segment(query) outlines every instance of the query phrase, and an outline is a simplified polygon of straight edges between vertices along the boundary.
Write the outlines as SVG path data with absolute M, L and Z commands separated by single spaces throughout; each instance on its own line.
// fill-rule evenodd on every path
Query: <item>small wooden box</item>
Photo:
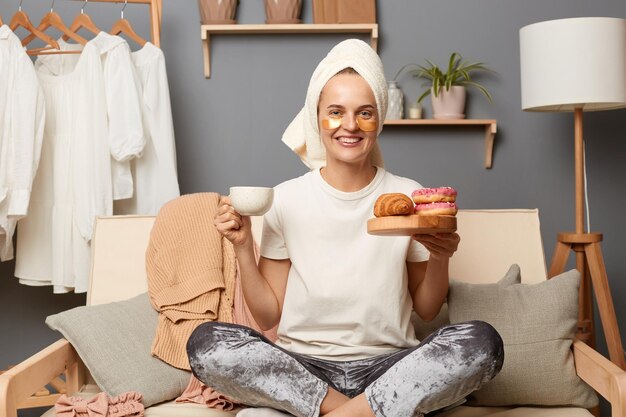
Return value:
M 333 24 L 342 23 L 376 23 L 376 4 L 375 0 L 313 0 L 313 23 L 320 23 Z

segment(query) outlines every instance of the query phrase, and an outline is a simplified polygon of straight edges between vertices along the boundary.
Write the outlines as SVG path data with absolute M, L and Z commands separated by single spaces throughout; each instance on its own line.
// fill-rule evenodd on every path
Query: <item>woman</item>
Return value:
M 216 228 L 233 243 L 240 267 L 244 296 L 253 315 L 263 330 L 279 325 L 276 345 L 247 327 L 213 322 L 199 326 L 190 338 L 187 347 L 193 373 L 208 385 L 242 403 L 285 411 L 296 416 L 351 416 L 410 417 L 439 409 L 459 401 L 496 375 L 503 364 L 502 342 L 496 331 L 484 322 L 468 322 L 444 327 L 419 343 L 409 320 L 412 309 L 425 320 L 434 319 L 448 294 L 448 263 L 460 240 L 456 233 L 407 237 L 377 237 L 366 234 L 366 220 L 372 216 L 373 203 L 380 194 L 391 192 L 410 193 L 421 186 L 417 182 L 385 172 L 377 140 L 387 108 L 386 85 L 380 57 L 363 41 L 349 40 L 338 44 L 318 66 L 311 79 L 304 107 L 282 137 L 312 170 L 307 174 L 276 186 L 273 208 L 265 215 L 259 266 L 255 262 L 249 218 L 240 216 L 224 196 L 215 219 Z M 240 415 L 264 415 L 256 408 L 251 414 Z

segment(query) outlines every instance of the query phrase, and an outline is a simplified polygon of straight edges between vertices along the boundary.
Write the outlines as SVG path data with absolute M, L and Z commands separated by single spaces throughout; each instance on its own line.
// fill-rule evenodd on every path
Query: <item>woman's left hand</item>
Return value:
M 413 239 L 424 245 L 431 255 L 431 259 L 438 258 L 442 259 L 445 258 L 450 258 L 456 251 L 461 237 L 456 233 L 437 233 L 435 234 L 417 234 L 412 236 Z

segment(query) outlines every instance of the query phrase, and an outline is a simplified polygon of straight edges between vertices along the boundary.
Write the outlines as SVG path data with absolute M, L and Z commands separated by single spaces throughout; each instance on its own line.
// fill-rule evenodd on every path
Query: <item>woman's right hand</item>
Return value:
M 228 196 L 220 196 L 217 210 L 214 219 L 214 224 L 219 233 L 223 235 L 227 239 L 235 246 L 243 246 L 252 242 L 251 221 L 249 217 L 240 215 L 233 207 Z

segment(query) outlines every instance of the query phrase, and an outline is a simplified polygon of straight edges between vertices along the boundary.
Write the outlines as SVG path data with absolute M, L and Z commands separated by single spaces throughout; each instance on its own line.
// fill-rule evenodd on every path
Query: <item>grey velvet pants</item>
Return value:
M 489 324 L 479 321 L 470 321 L 442 327 L 421 342 L 418 346 L 371 358 L 351 361 L 328 361 L 290 352 L 277 346 L 253 329 L 239 325 L 216 322 L 203 323 L 192 333 L 186 346 L 192 371 L 199 380 L 242 404 L 258 407 L 268 407 L 284 411 L 298 417 L 317 417 L 323 400 L 330 386 L 351 399 L 363 392 L 376 417 L 406 417 L 419 416 L 457 402 L 489 381 L 500 371 L 504 358 L 502 341 L 496 330 Z

